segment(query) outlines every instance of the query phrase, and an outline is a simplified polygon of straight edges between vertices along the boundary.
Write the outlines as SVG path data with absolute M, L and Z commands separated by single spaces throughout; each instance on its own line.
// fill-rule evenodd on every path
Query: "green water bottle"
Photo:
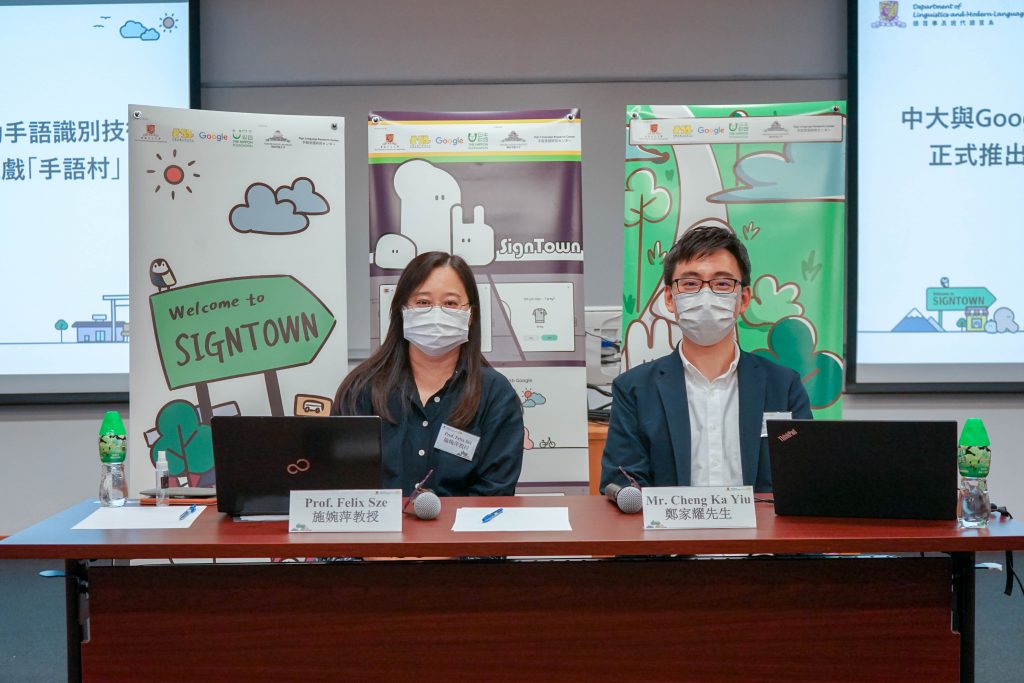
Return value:
M 989 436 L 982 420 L 977 418 L 971 418 L 966 421 L 958 443 L 957 461 L 961 478 L 958 496 L 958 526 L 965 528 L 982 528 L 987 526 L 991 507 L 987 486 L 987 479 L 991 463 L 991 446 Z
M 99 490 L 99 499 L 102 506 L 109 507 L 119 507 L 124 505 L 128 497 L 127 484 L 125 473 L 126 446 L 127 438 L 123 422 L 118 411 L 109 411 L 105 414 L 99 430 L 99 453 L 101 461 L 101 476 Z

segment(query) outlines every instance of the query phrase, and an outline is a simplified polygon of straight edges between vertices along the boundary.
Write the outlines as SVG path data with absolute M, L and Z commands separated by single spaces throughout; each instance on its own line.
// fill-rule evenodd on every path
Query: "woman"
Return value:
M 480 300 L 473 274 L 463 258 L 436 251 L 419 255 L 407 265 L 397 284 L 390 310 L 390 324 L 382 346 L 345 378 L 337 391 L 334 413 L 342 415 L 380 415 L 383 419 L 383 487 L 401 487 L 406 496 L 433 469 L 434 473 L 426 485 L 440 495 L 457 496 L 513 495 L 522 465 L 524 430 L 521 405 L 509 381 L 486 362 L 481 353 Z

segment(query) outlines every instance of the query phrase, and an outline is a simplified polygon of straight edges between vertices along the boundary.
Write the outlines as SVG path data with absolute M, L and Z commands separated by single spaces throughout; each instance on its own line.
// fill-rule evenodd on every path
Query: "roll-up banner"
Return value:
M 746 246 L 752 262 L 752 299 L 738 323 L 740 347 L 799 371 L 817 417 L 840 417 L 843 368 L 845 221 L 845 101 L 801 103 L 709 106 L 629 105 L 625 113 L 626 148 L 624 202 L 623 368 L 628 368 L 669 353 L 682 337 L 673 315 L 664 306 L 662 272 L 664 256 L 683 232 L 698 225 L 722 225 L 733 231 Z
M 118 304 L 129 308 L 130 320 L 123 333 L 130 338 L 130 495 L 153 486 L 152 464 L 158 451 L 165 451 L 171 475 L 182 485 L 214 485 L 210 418 L 215 415 L 326 415 L 348 364 L 346 321 L 344 155 L 344 120 L 339 117 L 284 116 L 175 109 L 137 105 L 130 107 L 130 300 Z
M 485 357 L 510 380 L 522 403 L 526 428 L 522 483 L 574 489 L 587 483 L 586 379 L 583 316 L 583 263 L 581 181 L 581 121 L 578 109 L 505 112 L 371 112 L 368 119 L 371 306 L 371 347 L 377 347 L 388 325 L 390 300 L 401 270 L 415 255 L 436 249 L 462 256 L 474 270 L 482 304 L 483 349 Z

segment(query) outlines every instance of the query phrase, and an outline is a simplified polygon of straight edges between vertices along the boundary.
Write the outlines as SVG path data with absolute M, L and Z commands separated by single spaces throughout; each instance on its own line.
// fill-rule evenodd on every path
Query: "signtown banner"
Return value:
M 389 307 L 399 273 L 415 255 L 436 249 L 464 257 L 475 273 L 482 306 L 483 351 L 489 362 L 509 378 L 522 403 L 525 425 L 523 482 L 585 486 L 588 478 L 583 300 L 583 262 L 581 180 L 581 118 L 577 109 L 506 112 L 371 112 L 368 119 L 370 218 L 371 346 L 377 346 L 389 323 Z
M 625 127 L 626 147 L 624 198 L 623 369 L 669 354 L 681 337 L 673 316 L 664 306 L 663 259 L 680 235 L 696 225 L 720 225 L 732 230 L 746 246 L 752 262 L 752 303 L 738 322 L 740 347 L 799 371 L 817 417 L 838 418 L 841 414 L 840 396 L 843 385 L 844 259 L 845 255 L 845 101 L 824 102 L 717 106 L 628 105 Z
M 158 451 L 165 451 L 171 475 L 183 485 L 214 485 L 210 418 L 215 415 L 328 415 L 335 391 L 347 368 L 345 265 L 344 122 L 341 118 L 246 114 L 136 106 L 130 107 L 130 252 L 129 271 L 130 401 L 129 481 L 131 494 L 152 486 L 152 466 Z

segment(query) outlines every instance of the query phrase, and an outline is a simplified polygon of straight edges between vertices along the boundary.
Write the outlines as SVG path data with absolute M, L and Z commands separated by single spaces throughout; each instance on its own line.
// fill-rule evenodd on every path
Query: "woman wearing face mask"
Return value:
M 750 354 L 739 349 L 735 323 L 751 303 L 751 267 L 746 248 L 731 230 L 718 226 L 698 226 L 688 230 L 664 257 L 664 308 L 674 316 L 682 334 L 681 344 L 666 356 L 631 369 L 614 380 L 610 425 L 602 462 L 602 491 L 609 483 L 627 484 L 623 469 L 644 486 L 753 486 L 756 491 L 771 491 L 766 419 L 811 418 L 809 398 L 799 373 L 766 357 L 767 353 Z
M 457 496 L 513 495 L 522 465 L 524 433 L 521 405 L 509 381 L 487 363 L 481 352 L 480 301 L 473 274 L 463 259 L 443 252 L 427 252 L 410 261 L 397 283 L 390 310 L 390 324 L 382 346 L 343 380 L 335 397 L 335 415 L 380 415 L 383 419 L 383 487 L 402 488 L 405 495 L 433 469 L 428 486 L 440 495 Z

